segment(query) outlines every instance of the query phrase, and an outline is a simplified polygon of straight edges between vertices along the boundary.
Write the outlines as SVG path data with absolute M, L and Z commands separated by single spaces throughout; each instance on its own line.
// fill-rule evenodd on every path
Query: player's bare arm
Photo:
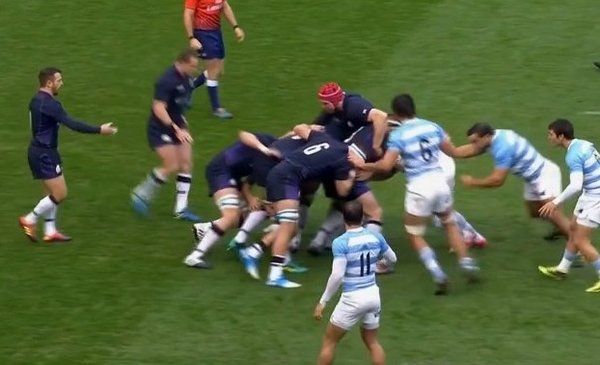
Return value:
M 186 143 L 190 143 L 194 141 L 188 131 L 180 128 L 176 125 L 169 115 L 167 109 L 167 103 L 161 100 L 156 100 L 156 98 L 153 102 L 152 109 L 157 118 L 165 125 L 172 128 L 175 132 L 177 137 L 181 142 Z
M 231 7 L 228 2 L 225 2 L 223 9 L 223 14 L 227 20 L 233 28 L 236 37 L 238 41 L 238 42 L 242 42 L 245 38 L 245 34 L 243 30 L 238 24 L 234 13 L 232 8 Z
M 252 185 L 246 180 L 244 180 L 240 189 L 242 195 L 244 199 L 247 203 L 249 208 L 253 211 L 261 209 L 262 205 L 261 201 L 258 197 L 253 194 L 252 189 Z
M 188 38 L 190 47 L 196 49 L 201 49 L 202 45 L 199 40 L 194 37 L 193 28 L 193 21 L 195 13 L 195 9 L 184 8 L 183 21 L 185 31 Z
M 391 171 L 395 169 L 398 156 L 399 156 L 399 152 L 392 149 L 388 149 L 382 158 L 374 163 L 365 163 L 361 158 L 357 158 L 356 155 L 349 154 L 349 158 L 350 162 L 357 168 L 359 169 L 376 173 L 386 173 Z
M 310 134 L 313 130 L 310 125 L 304 124 L 298 124 L 300 125 L 296 125 L 293 129 L 294 134 L 305 140 L 309 139 Z
M 387 113 L 375 108 L 374 108 L 369 112 L 368 119 L 374 126 L 373 144 L 373 148 L 377 153 L 380 157 L 383 153 L 382 147 L 385 136 L 388 129 L 388 125 L 387 121 L 388 117 L 388 113 Z
M 510 169 L 504 169 L 496 168 L 490 175 L 484 178 L 475 178 L 471 176 L 467 175 L 461 176 L 461 180 L 465 186 L 471 187 L 490 188 L 494 188 L 502 186 L 510 172 Z
M 477 156 L 485 152 L 485 151 L 479 148 L 473 144 L 469 143 L 458 147 L 455 147 L 452 154 L 448 154 L 445 150 L 444 152 L 450 156 L 454 158 L 468 158 Z

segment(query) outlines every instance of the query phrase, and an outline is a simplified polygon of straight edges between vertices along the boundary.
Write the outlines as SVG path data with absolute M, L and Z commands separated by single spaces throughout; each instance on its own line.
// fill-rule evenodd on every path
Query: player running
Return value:
M 567 275 L 572 264 L 577 258 L 577 253 L 580 252 L 593 267 L 599 278 L 597 282 L 585 291 L 591 293 L 600 293 L 600 255 L 591 242 L 592 233 L 600 224 L 600 154 L 591 142 L 575 138 L 574 127 L 570 121 L 563 119 L 557 119 L 549 125 L 548 138 L 553 145 L 561 146 L 567 150 L 565 159 L 570 172 L 570 182 L 563 192 L 540 208 L 539 212 L 542 217 L 552 216 L 561 204 L 583 190 L 577 202 L 571 222 L 571 232 L 562 258 L 558 266 L 552 267 L 539 266 L 538 268 L 542 274 L 557 279 L 564 279 Z
M 502 186 L 510 172 L 521 178 L 525 181 L 524 199 L 531 217 L 539 218 L 539 209 L 546 203 L 551 201 L 559 195 L 561 190 L 561 175 L 560 168 L 553 162 L 543 156 L 524 138 L 512 130 L 496 129 L 486 123 L 476 123 L 466 132 L 471 143 L 457 148 L 458 157 L 472 157 L 489 151 L 495 161 L 495 169 L 490 175 L 484 178 L 475 178 L 469 175 L 461 176 L 462 183 L 468 187 L 493 188 Z M 547 218 L 566 238 L 569 234 L 569 221 L 560 210 L 555 210 Z
M 317 321 L 322 319 L 324 308 L 342 284 L 342 295 L 332 314 L 324 336 L 322 345 L 317 364 L 322 365 L 332 364 L 336 346 L 348 331 L 357 323 L 361 322 L 361 337 L 370 354 L 372 364 L 385 364 L 385 353 L 377 338 L 381 311 L 381 304 L 380 295 L 375 276 L 375 263 L 379 260 L 389 266 L 393 266 L 397 259 L 396 255 L 387 243 L 382 235 L 362 227 L 363 215 L 362 205 L 357 202 L 348 202 L 343 205 L 343 217 L 346 227 L 346 232 L 334 240 L 332 248 L 333 256 L 332 270 L 324 292 L 314 310 L 314 317 Z
M 474 259 L 468 256 L 467 248 L 456 225 L 453 204 L 452 192 L 446 181 L 439 163 L 440 150 L 450 155 L 454 154 L 454 147 L 443 129 L 435 123 L 416 117 L 415 103 L 409 94 L 395 96 L 392 102 L 393 112 L 402 124 L 390 134 L 386 151 L 382 159 L 374 163 L 367 163 L 350 155 L 352 161 L 357 168 L 369 171 L 389 172 L 395 168 L 399 156 L 402 158 L 407 182 L 405 201 L 405 226 L 409 239 L 426 268 L 430 271 L 437 286 L 436 295 L 447 295 L 449 282 L 447 276 L 440 266 L 434 252 L 423 238 L 428 220 L 433 214 L 439 216 L 445 228 L 449 243 L 459 258 L 459 265 L 472 281 L 476 279 L 479 269 Z
M 191 188 L 192 180 L 191 172 L 193 163 L 192 138 L 188 130 L 189 126 L 184 114 L 191 106 L 191 96 L 193 89 L 193 76 L 196 72 L 198 65 L 197 53 L 192 49 L 187 49 L 178 56 L 173 66 L 169 67 L 160 77 L 155 85 L 152 107 L 147 127 L 147 134 L 150 147 L 154 150 L 161 160 L 161 166 L 154 168 L 142 182 L 134 188 L 131 197 L 133 209 L 138 213 L 144 216 L 148 214 L 149 205 L 159 188 L 165 184 L 170 175 L 177 173 L 176 184 L 176 200 L 174 208 L 174 218 L 194 222 L 199 222 L 200 218 L 188 209 L 188 196 Z
M 27 237 L 33 242 L 37 242 L 36 225 L 39 219 L 43 218 L 45 222 L 44 229 L 45 233 L 43 238 L 44 242 L 58 242 L 71 241 L 70 237 L 59 232 L 56 227 L 56 219 L 58 206 L 67 196 L 67 188 L 62 167 L 62 160 L 58 150 L 58 131 L 61 124 L 75 131 L 82 133 L 108 135 L 114 135 L 118 130 L 110 123 L 106 123 L 99 126 L 93 126 L 75 119 L 68 115 L 60 102 L 55 98 L 63 85 L 62 71 L 54 67 L 48 67 L 41 70 L 38 75 L 40 88 L 30 101 L 29 108 L 30 127 L 32 136 L 28 149 L 28 162 L 34 180 L 41 180 L 45 191 L 48 195 L 41 199 L 31 212 L 19 218 L 19 223 Z

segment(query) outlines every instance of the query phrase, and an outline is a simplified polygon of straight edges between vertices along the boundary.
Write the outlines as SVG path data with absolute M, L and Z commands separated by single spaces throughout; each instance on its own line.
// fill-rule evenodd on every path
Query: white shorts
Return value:
M 539 177 L 536 181 L 530 183 L 526 181 L 524 189 L 524 201 L 542 201 L 549 200 L 558 196 L 559 196 L 562 190 L 562 178 L 560 169 L 553 161 L 546 160 L 542 171 Z
M 443 213 L 449 210 L 453 203 L 452 191 L 446 180 L 446 177 L 441 173 L 430 173 L 422 176 L 409 182 L 406 187 L 405 204 L 405 211 L 409 214 L 420 217 L 429 217 L 436 213 Z
M 350 292 L 343 292 L 330 318 L 330 322 L 334 325 L 347 331 L 349 331 L 357 322 L 361 321 L 361 327 L 368 330 L 373 330 L 379 328 L 379 321 L 381 309 L 381 304 L 380 300 L 379 289 L 376 284 L 370 287 Z
M 441 152 L 440 151 L 439 158 L 439 163 L 448 184 L 451 190 L 453 191 L 455 187 L 455 178 L 456 166 L 454 160 L 449 156 Z
M 587 227 L 592 228 L 597 228 L 600 224 L 600 196 L 596 195 L 586 195 L 584 192 L 579 198 L 577 202 L 576 206 L 574 210 L 574 215 L 576 219 L 577 224 Z

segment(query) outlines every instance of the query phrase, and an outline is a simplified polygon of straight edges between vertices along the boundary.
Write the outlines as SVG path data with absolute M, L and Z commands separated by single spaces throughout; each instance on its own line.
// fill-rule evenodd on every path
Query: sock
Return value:
M 183 174 L 181 173 L 177 175 L 176 184 L 176 202 L 174 210 L 175 213 L 179 213 L 183 211 L 187 208 L 188 204 L 188 197 L 190 189 L 191 189 L 192 177 L 190 174 Z
M 267 212 L 261 210 L 259 211 L 254 211 L 250 212 L 244 221 L 240 229 L 234 238 L 234 241 L 238 243 L 245 243 L 248 238 L 249 232 L 251 232 L 263 221 L 268 217 Z
M 592 261 L 592 265 L 596 271 L 599 278 L 600 280 L 600 258 L 599 258 L 593 262 Z
M 149 201 L 153 199 L 155 194 L 159 187 L 165 184 L 166 178 L 157 170 L 159 169 L 155 169 L 150 172 L 144 181 L 134 188 L 133 193 L 145 201 Z
M 207 79 L 206 81 L 207 89 L 209 96 L 210 101 L 213 111 L 218 109 L 221 107 L 220 104 L 218 90 L 218 82 L 217 80 L 213 80 Z
M 568 273 L 573 262 L 577 257 L 577 253 L 573 253 L 565 249 L 563 256 L 560 262 L 556 268 L 559 271 L 563 273 Z
M 425 247 L 419 251 L 419 256 L 425 267 L 429 270 L 433 277 L 435 282 L 441 282 L 445 281 L 447 277 L 439 265 L 437 261 L 436 256 L 434 252 L 431 248 Z
M 195 89 L 201 86 L 206 82 L 207 78 L 207 72 L 206 69 L 203 73 L 194 79 L 194 86 L 193 84 L 194 89 Z
M 265 243 L 264 245 L 263 241 L 258 241 L 250 246 L 246 251 L 249 256 L 255 259 L 260 259 L 262 256 L 266 248 Z
M 282 277 L 283 275 L 283 268 L 285 260 L 285 256 L 278 256 L 274 255 L 271 259 L 268 279 L 271 280 L 276 280 Z
M 366 228 L 375 232 L 380 233 L 382 232 L 382 224 L 380 221 L 374 220 L 369 220 L 366 225 L 365 228 Z
M 35 224 L 40 216 L 45 216 L 47 213 L 58 205 L 58 203 L 52 195 L 48 195 L 39 201 L 38 203 L 32 211 L 26 215 L 25 220 L 30 223 Z
M 45 223 L 44 227 L 45 235 L 52 235 L 56 233 L 57 232 L 56 225 L 57 206 L 56 205 L 48 211 L 45 216 Z
M 476 263 L 474 259 L 470 257 L 464 257 L 459 259 L 459 265 L 463 270 L 472 271 L 477 269 L 477 267 Z
M 458 228 L 461 233 L 462 238 L 466 241 L 470 241 L 477 237 L 478 235 L 481 236 L 466 219 L 460 212 L 454 211 L 454 215 L 456 222 Z
M 215 222 L 211 222 L 211 226 L 206 233 L 202 239 L 198 244 L 196 249 L 199 253 L 199 256 L 196 258 L 202 258 L 219 239 L 223 236 L 225 232 L 218 227 Z
M 340 223 L 343 224 L 343 217 L 341 212 L 335 209 L 331 208 L 328 213 L 327 217 L 321 226 L 317 234 L 313 240 L 314 245 L 323 246 L 328 236 L 332 234 L 336 229 Z
M 299 209 L 299 219 L 298 226 L 300 230 L 303 230 L 306 224 L 308 217 L 308 211 L 309 207 L 308 205 L 300 204 Z

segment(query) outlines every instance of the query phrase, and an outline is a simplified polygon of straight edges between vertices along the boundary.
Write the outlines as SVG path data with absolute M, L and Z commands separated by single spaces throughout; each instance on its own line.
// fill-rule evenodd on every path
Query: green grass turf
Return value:
M 198 273 L 180 264 L 191 247 L 189 225 L 171 220 L 174 186 L 164 189 L 148 221 L 136 218 L 128 207 L 128 192 L 156 162 L 146 145 L 145 129 L 153 81 L 185 43 L 179 1 L 100 1 L 80 3 L 62 0 L 18 0 L 0 4 L 0 88 L 2 176 L 0 224 L 0 364 L 311 364 L 316 357 L 325 323 L 314 323 L 310 316 L 327 278 L 330 258 L 299 257 L 312 271 L 298 278 L 305 286 L 293 292 L 271 289 L 246 277 L 234 259 L 217 246 L 212 257 L 217 269 Z M 380 107 L 386 109 L 393 93 L 412 92 L 421 115 L 441 122 L 457 142 L 465 142 L 464 132 L 474 120 L 487 119 L 499 127 L 514 128 L 528 138 L 546 155 L 564 166 L 562 151 L 551 148 L 545 140 L 546 124 L 558 115 L 574 119 L 580 137 L 597 141 L 597 117 L 580 113 L 599 109 L 597 93 L 600 76 L 590 63 L 600 56 L 597 39 L 600 10 L 594 0 L 393 1 L 366 2 L 357 0 L 231 1 L 248 40 L 236 45 L 228 28 L 225 32 L 228 49 L 226 73 L 222 79 L 222 100 L 237 116 L 232 122 L 221 122 L 210 116 L 205 90 L 198 90 L 190 116 L 195 140 L 195 182 L 191 197 L 191 207 L 209 219 L 216 214 L 203 181 L 203 166 L 214 153 L 233 140 L 239 128 L 280 133 L 293 124 L 310 120 L 319 111 L 314 92 L 322 81 L 337 80 L 347 89 L 360 91 Z M 479 288 L 469 288 L 459 279 L 453 257 L 446 253 L 441 235 L 432 231 L 431 240 L 455 282 L 451 297 L 434 298 L 429 276 L 408 247 L 402 233 L 403 181 L 399 178 L 374 185 L 386 212 L 386 234 L 401 259 L 396 275 L 380 278 L 384 306 L 381 335 L 391 365 L 596 364 L 598 297 L 582 292 L 595 278 L 590 268 L 575 271 L 566 283 L 541 279 L 535 265 L 556 263 L 562 251 L 562 243 L 549 244 L 540 240 L 547 226 L 527 219 L 521 202 L 522 184 L 512 177 L 502 189 L 483 191 L 457 189 L 457 206 L 489 239 L 492 247 L 477 254 L 487 279 Z M 63 67 L 65 84 L 61 99 L 72 115 L 95 122 L 116 121 L 121 131 L 112 139 L 61 132 L 61 150 L 71 195 L 59 211 L 59 227 L 76 238 L 72 244 L 55 248 L 29 244 L 16 226 L 17 217 L 30 209 L 41 196 L 40 186 L 31 181 L 25 157 L 28 138 L 27 103 L 35 90 L 38 68 L 51 64 Z M 367 357 L 354 330 L 339 348 L 338 364 L 367 364 Z M 492 169 L 489 157 L 458 163 L 458 172 L 482 175 Z M 319 200 L 311 211 L 310 234 L 325 214 L 325 201 Z

